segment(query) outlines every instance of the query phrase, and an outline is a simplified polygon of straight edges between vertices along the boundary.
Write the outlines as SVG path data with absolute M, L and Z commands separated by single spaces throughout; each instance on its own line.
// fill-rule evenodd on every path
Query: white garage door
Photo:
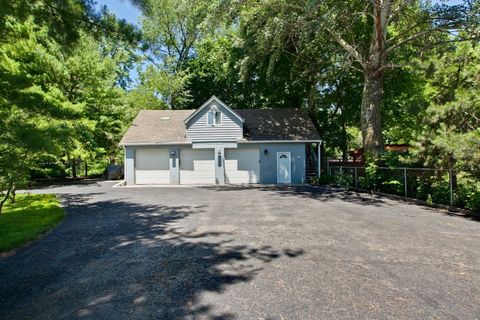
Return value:
M 136 184 L 170 184 L 169 155 L 168 149 L 137 149 L 135 158 L 136 162 L 135 167 L 135 180 Z
M 180 149 L 180 184 L 215 184 L 215 172 L 214 149 Z
M 225 173 L 226 183 L 236 184 L 241 183 L 259 183 L 260 179 L 259 148 L 240 148 L 238 149 L 225 149 Z

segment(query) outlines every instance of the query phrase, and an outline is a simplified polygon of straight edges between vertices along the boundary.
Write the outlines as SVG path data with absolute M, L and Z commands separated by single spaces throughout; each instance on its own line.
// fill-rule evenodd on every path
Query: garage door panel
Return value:
M 182 149 L 180 152 L 180 184 L 211 184 L 215 183 L 215 168 L 214 153 L 212 149 Z
M 247 183 L 259 183 L 260 179 L 259 153 L 258 148 L 240 148 L 238 149 L 227 149 L 225 152 L 225 172 L 226 182 L 234 184 Z
M 169 156 L 169 153 L 167 149 L 137 149 L 136 154 L 135 176 L 136 184 L 170 184 Z
M 137 184 L 169 184 L 170 182 L 170 172 L 167 170 L 137 170 L 136 181 Z

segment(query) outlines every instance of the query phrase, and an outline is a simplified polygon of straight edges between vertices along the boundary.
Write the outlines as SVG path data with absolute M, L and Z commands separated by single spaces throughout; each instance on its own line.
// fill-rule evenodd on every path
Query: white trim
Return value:
M 322 140 L 266 140 L 250 141 L 246 141 L 238 140 L 237 143 L 242 144 L 253 144 L 257 143 L 261 144 L 272 143 L 322 143 Z
M 204 108 L 208 105 L 213 101 L 215 100 L 216 101 L 225 108 L 229 111 L 243 123 L 245 120 L 241 117 L 235 112 L 231 109 L 223 102 L 220 99 L 213 95 L 210 99 L 206 101 L 206 102 L 187 117 L 184 121 L 185 125 L 186 124 L 197 114 Z
M 123 143 L 119 145 L 122 146 L 127 147 L 142 146 L 153 146 L 172 145 L 188 145 L 193 143 L 190 141 L 183 141 L 181 142 L 157 142 L 137 143 Z

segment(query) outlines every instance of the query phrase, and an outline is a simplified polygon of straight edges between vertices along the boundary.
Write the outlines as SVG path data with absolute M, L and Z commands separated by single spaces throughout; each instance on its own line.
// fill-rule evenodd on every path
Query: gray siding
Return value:
M 237 141 L 243 137 L 243 123 L 227 109 L 215 101 L 212 102 L 191 119 L 188 124 L 186 136 L 188 140 L 201 142 L 216 141 Z M 222 113 L 222 125 L 213 127 L 207 125 L 207 112 L 209 111 L 212 104 L 215 104 Z
M 290 152 L 291 154 L 292 184 L 301 184 L 305 183 L 306 163 L 305 143 L 271 143 L 269 144 L 258 144 L 260 156 L 260 178 L 262 184 L 277 184 L 277 152 Z M 267 150 L 267 154 L 265 154 L 265 149 Z
M 305 183 L 305 166 L 306 164 L 305 143 L 263 143 L 259 144 L 249 143 L 240 143 L 237 148 L 259 147 L 260 165 L 260 183 L 265 184 L 277 184 L 277 152 L 290 152 L 292 164 L 292 184 L 301 184 Z M 131 147 L 125 147 L 125 179 L 127 185 L 135 185 L 135 167 L 134 163 L 135 157 L 135 148 Z M 179 149 L 178 146 L 169 146 L 170 152 L 174 150 L 176 156 L 170 158 L 171 181 L 172 185 L 178 183 L 178 172 L 171 172 L 179 169 L 178 154 Z M 215 149 L 215 155 L 218 155 L 218 149 Z M 215 165 L 217 166 L 217 159 L 215 156 Z M 267 152 L 265 155 L 265 148 Z M 220 183 L 223 181 L 217 181 Z

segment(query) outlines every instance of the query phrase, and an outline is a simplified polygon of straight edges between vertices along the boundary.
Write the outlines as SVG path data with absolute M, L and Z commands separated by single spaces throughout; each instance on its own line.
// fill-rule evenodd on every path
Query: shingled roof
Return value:
M 321 140 L 310 118 L 304 110 L 298 109 L 281 109 L 233 109 L 236 113 L 245 119 L 244 126 L 244 141 L 274 141 L 283 140 L 288 141 Z M 120 145 L 142 144 L 185 143 L 189 142 L 186 138 L 186 129 L 184 121 L 196 110 L 141 110 L 121 140 Z

